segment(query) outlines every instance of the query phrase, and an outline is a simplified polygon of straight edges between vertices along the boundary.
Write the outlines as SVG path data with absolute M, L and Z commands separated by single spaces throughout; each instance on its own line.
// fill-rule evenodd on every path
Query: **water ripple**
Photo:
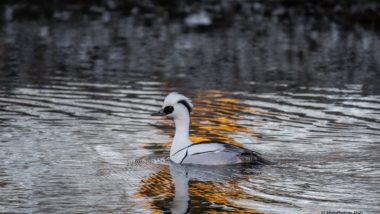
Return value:
M 28 209 L 16 208 L 21 204 L 29 208 L 38 203 L 73 203 L 77 201 L 90 201 L 105 200 L 112 204 L 118 203 L 123 196 L 134 211 L 172 209 L 169 202 L 175 200 L 177 184 L 173 179 L 186 173 L 192 176 L 187 187 L 192 207 L 206 207 L 213 211 L 229 211 L 245 213 L 261 211 L 270 213 L 287 210 L 287 212 L 325 210 L 331 206 L 372 211 L 377 210 L 378 193 L 375 189 L 380 183 L 379 156 L 380 120 L 380 102 L 378 96 L 360 96 L 355 88 L 346 90 L 312 88 L 307 92 L 260 93 L 209 91 L 189 91 L 195 105 L 192 115 L 192 139 L 196 142 L 213 138 L 259 151 L 276 164 L 260 169 L 212 169 L 214 173 L 203 169 L 173 169 L 168 160 L 168 154 L 173 127 L 172 121 L 149 117 L 150 113 L 160 109 L 164 97 L 170 90 L 159 82 L 139 81 L 135 89 L 121 85 L 64 81 L 60 82 L 57 77 L 55 85 L 41 87 L 30 85 L 16 88 L 0 94 L 1 157 L 8 157 L 0 166 L 0 177 L 1 199 L 8 195 L 14 195 L 14 199 L 5 199 L 3 211 Z M 52 211 L 58 211 L 60 206 L 47 208 Z M 362 204 L 356 207 L 351 204 Z M 27 199 L 35 195 L 35 199 Z M 92 195 L 99 198 L 94 200 Z

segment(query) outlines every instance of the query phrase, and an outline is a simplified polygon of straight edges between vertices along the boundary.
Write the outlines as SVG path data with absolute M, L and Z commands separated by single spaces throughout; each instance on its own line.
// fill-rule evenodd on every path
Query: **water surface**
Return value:
M 378 213 L 380 197 L 380 104 L 378 72 L 379 68 L 379 37 L 373 32 L 362 29 L 344 32 L 332 23 L 325 29 L 309 29 L 307 24 L 288 28 L 269 18 L 251 30 L 244 30 L 244 25 L 203 33 L 182 31 L 180 24 L 158 25 L 153 29 L 134 24 L 139 20 L 125 18 L 111 24 L 105 24 L 101 21 L 70 23 L 34 23 L 12 22 L 2 27 L 0 37 L 0 201 L 0 212 L 36 213 L 118 213 L 205 212 L 258 213 L 313 213 L 342 210 Z M 153 118 L 149 115 L 160 108 L 163 99 L 170 91 L 178 91 L 192 98 L 195 106 L 192 116 L 192 139 L 196 142 L 212 138 L 243 146 L 261 153 L 275 164 L 261 167 L 248 166 L 215 168 L 178 166 L 169 162 L 168 157 L 174 126 L 170 120 Z

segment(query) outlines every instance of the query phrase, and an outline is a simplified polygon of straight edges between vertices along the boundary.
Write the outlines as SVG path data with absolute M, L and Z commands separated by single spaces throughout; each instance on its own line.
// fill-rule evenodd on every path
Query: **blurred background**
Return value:
M 48 76 L 59 76 L 106 82 L 123 81 L 134 75 L 142 75 L 148 79 L 157 79 L 173 84 L 178 84 L 182 87 L 205 88 L 243 89 L 252 91 L 271 90 L 280 90 L 284 86 L 289 89 L 301 86 L 315 86 L 344 88 L 348 84 L 360 84 L 365 94 L 376 94 L 380 92 L 378 81 L 380 52 L 379 43 L 380 4 L 374 0 L 348 1 L 343 0 L 301 1 L 203 1 L 133 0 L 117 1 L 113 0 L 81 1 L 41 1 L 1 1 L 0 6 L 0 21 L 1 25 L 0 38 L 0 76 L 3 87 L 22 82 L 34 82 L 42 84 Z

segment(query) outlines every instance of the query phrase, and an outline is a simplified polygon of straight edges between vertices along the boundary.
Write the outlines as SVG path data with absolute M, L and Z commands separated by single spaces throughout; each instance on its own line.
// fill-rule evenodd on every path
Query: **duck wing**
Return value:
M 222 165 L 243 163 L 262 164 L 268 163 L 270 162 L 261 157 L 260 153 L 245 148 L 222 142 L 216 141 L 206 141 L 200 143 L 194 144 L 189 147 L 187 151 L 187 154 L 184 158 L 181 163 L 188 164 L 214 165 Z

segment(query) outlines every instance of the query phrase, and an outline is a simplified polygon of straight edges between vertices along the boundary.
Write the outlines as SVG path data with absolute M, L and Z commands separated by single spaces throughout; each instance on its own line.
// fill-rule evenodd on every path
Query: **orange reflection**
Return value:
M 251 208 L 245 207 L 243 205 L 233 202 L 233 200 L 238 200 L 245 199 L 266 202 L 269 200 L 256 196 L 249 195 L 240 188 L 236 180 L 230 181 L 228 183 L 215 181 L 209 181 L 205 182 L 192 179 L 188 183 L 188 190 L 189 200 L 188 205 L 192 212 L 190 213 L 259 213 L 258 211 Z M 178 188 L 173 181 L 170 171 L 169 166 L 162 166 L 159 171 L 149 176 L 142 181 L 138 191 L 133 195 L 137 198 L 143 198 L 147 200 L 141 204 L 153 213 L 162 213 L 163 210 L 169 210 L 175 194 L 175 188 Z
M 168 205 L 174 197 L 174 183 L 171 177 L 169 168 L 168 166 L 164 166 L 160 168 L 159 173 L 154 173 L 141 181 L 138 191 L 134 195 L 134 197 L 139 198 L 158 198 L 159 195 L 160 200 L 150 200 L 143 203 L 142 205 L 147 208 L 154 213 L 162 213 L 162 207 L 156 202 L 166 201 Z
M 243 191 L 238 186 L 236 182 L 229 182 L 226 186 L 220 182 L 208 182 L 194 181 L 190 181 L 189 186 L 189 194 L 194 198 L 201 198 L 203 202 L 226 206 L 228 211 L 229 209 L 231 213 L 260 213 L 253 209 L 245 207 L 237 203 L 235 203 L 230 199 L 259 199 L 248 194 Z M 214 213 L 223 213 L 223 210 L 215 210 L 215 208 L 209 207 L 202 207 L 201 212 Z M 200 213 L 199 211 L 194 213 Z
M 249 106 L 239 104 L 241 101 L 236 98 L 232 98 L 231 94 L 225 92 L 213 90 L 214 91 L 207 91 L 196 94 L 197 97 L 194 101 L 194 110 L 191 117 L 191 136 L 191 140 L 196 143 L 207 140 L 217 140 L 241 146 L 241 144 L 233 139 L 229 134 L 244 133 L 248 134 L 254 137 L 261 137 L 251 129 L 238 124 L 238 119 L 243 115 L 257 112 Z

